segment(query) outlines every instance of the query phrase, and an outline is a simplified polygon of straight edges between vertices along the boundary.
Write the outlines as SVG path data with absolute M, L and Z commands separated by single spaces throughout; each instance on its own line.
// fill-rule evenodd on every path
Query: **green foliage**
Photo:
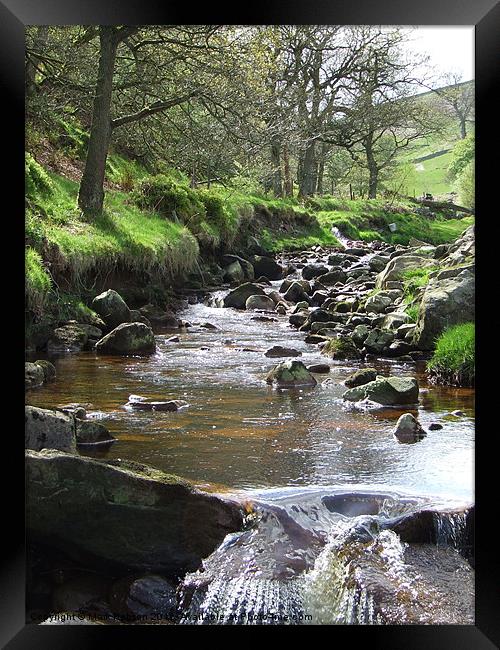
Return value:
M 49 274 L 44 266 L 43 261 L 39 253 L 29 246 L 25 250 L 25 272 L 26 302 L 28 309 L 36 313 L 40 312 L 44 305 L 51 287 L 51 279 Z
M 413 304 L 408 306 L 405 310 L 411 321 L 411 322 L 416 323 L 418 319 L 419 308 L 419 304 Z
M 427 365 L 432 381 L 442 384 L 464 386 L 473 386 L 475 379 L 475 328 L 474 323 L 465 323 L 448 328 L 437 340 L 434 355 Z
M 458 178 L 462 171 L 474 161 L 475 151 L 475 138 L 474 134 L 469 134 L 466 138 L 458 141 L 453 150 L 449 167 L 449 175 L 452 180 Z
M 460 203 L 464 206 L 474 209 L 475 205 L 475 165 L 473 160 L 471 160 L 460 173 L 457 180 L 457 186 Z
M 30 153 L 25 152 L 25 192 L 27 200 L 32 200 L 38 197 L 45 197 L 51 194 L 53 190 L 53 186 L 50 178 L 45 170 L 34 158 Z
M 72 116 L 67 115 L 63 118 L 59 118 L 55 120 L 55 126 L 57 129 L 57 136 L 52 138 L 55 145 L 72 157 L 77 159 L 84 160 L 87 150 L 89 138 L 88 132 L 84 130 L 78 120 Z
M 108 155 L 106 166 L 106 176 L 107 180 L 119 186 L 123 191 L 132 191 L 138 182 L 149 174 L 147 170 L 138 162 L 124 157 L 115 153 Z

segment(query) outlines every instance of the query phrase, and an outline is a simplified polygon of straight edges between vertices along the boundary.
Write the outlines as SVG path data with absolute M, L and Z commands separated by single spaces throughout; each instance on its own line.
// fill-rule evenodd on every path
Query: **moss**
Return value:
M 321 353 L 334 359 L 340 359 L 344 360 L 355 359 L 359 359 L 360 355 L 359 351 L 350 337 L 341 336 L 337 338 L 331 338 L 322 349 Z
M 432 358 L 427 365 L 431 381 L 440 384 L 460 386 L 473 386 L 475 379 L 475 323 L 465 323 L 448 328 L 438 339 L 436 343 L 436 348 Z

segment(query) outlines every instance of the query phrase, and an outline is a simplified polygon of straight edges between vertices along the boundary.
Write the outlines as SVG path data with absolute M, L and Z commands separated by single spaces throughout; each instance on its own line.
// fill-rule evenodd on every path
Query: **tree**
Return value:
M 350 86 L 345 89 L 345 106 L 342 110 L 342 117 L 332 120 L 330 132 L 325 135 L 324 139 L 347 149 L 355 163 L 364 165 L 368 172 L 368 198 L 376 198 L 378 192 L 380 173 L 394 165 L 399 154 L 415 140 L 431 133 L 442 126 L 431 119 L 431 110 L 415 98 L 415 91 L 422 84 L 416 73 L 416 68 L 422 65 L 422 60 L 414 58 L 410 61 L 402 55 L 400 46 L 405 37 L 399 30 L 380 32 L 364 46 L 361 64 Z
M 435 94 L 439 97 L 445 109 L 458 120 L 459 124 L 461 139 L 465 139 L 467 135 L 467 122 L 473 122 L 475 99 L 474 81 L 462 82 L 462 75 L 457 73 L 449 73 L 443 76 L 443 81 L 446 85 L 442 87 L 432 89 Z

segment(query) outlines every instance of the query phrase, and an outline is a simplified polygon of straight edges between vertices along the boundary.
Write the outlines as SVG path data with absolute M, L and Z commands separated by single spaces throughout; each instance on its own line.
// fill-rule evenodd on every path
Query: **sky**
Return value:
M 467 81 L 474 78 L 474 26 L 420 26 L 412 28 L 410 49 L 419 53 L 430 55 L 430 65 L 435 66 L 437 72 L 457 72 L 462 74 L 462 80 Z

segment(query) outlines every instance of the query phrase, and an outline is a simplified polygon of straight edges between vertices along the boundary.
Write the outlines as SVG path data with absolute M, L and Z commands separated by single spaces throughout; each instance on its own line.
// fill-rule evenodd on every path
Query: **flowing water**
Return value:
M 400 600 L 396 613 L 402 621 L 427 622 L 424 611 L 419 618 L 407 613 L 408 604 L 427 598 L 430 606 L 437 598 L 418 572 L 409 576 L 411 560 L 403 561 L 405 550 L 392 530 L 380 530 L 355 558 L 341 553 L 346 536 L 369 516 L 379 529 L 386 519 L 423 504 L 453 509 L 473 502 L 474 390 L 428 386 L 421 367 L 384 360 L 372 363 L 384 374 L 418 376 L 421 388 L 420 403 L 415 412 L 426 431 L 432 421 L 444 425 L 416 444 L 399 444 L 391 432 L 402 411 L 388 408 L 363 413 L 342 403 L 343 381 L 360 363 L 331 361 L 331 373 L 317 376 L 317 387 L 280 391 L 265 384 L 265 375 L 279 360 L 266 358 L 263 353 L 273 345 L 285 345 L 300 350 L 305 365 L 325 361 L 315 346 L 306 345 L 303 334 L 290 327 L 287 316 L 272 315 L 272 323 L 251 319 L 256 314 L 195 304 L 179 315 L 192 325 L 179 333 L 180 343 L 169 342 L 172 331 L 156 331 L 157 351 L 150 359 L 97 356 L 92 352 L 52 357 L 57 369 L 57 381 L 27 393 L 28 404 L 48 408 L 71 403 L 87 404 L 88 417 L 101 420 L 118 440 L 107 449 L 81 451 L 98 458 L 129 458 L 190 479 L 200 488 L 242 496 L 254 502 L 260 520 L 258 528 L 230 537 L 209 560 L 205 571 L 185 580 L 194 586 L 183 611 L 198 622 L 230 622 L 229 614 L 246 623 L 273 622 L 302 622 L 308 611 L 314 613 L 315 622 L 380 623 L 369 593 L 349 578 L 356 564 L 358 574 L 368 562 L 370 575 L 381 571 Z M 460 515 L 444 515 L 436 520 L 436 538 L 445 553 L 449 546 L 459 547 L 465 524 Z M 158 400 L 183 399 L 190 406 L 173 413 L 126 410 L 125 406 L 131 393 Z M 328 508 L 329 499 L 346 493 L 357 495 L 346 514 Z M 416 562 L 423 566 L 452 564 L 448 576 L 458 572 L 448 556 L 430 560 L 418 556 Z M 201 327 L 207 321 L 218 329 Z M 457 409 L 465 415 L 451 415 Z

